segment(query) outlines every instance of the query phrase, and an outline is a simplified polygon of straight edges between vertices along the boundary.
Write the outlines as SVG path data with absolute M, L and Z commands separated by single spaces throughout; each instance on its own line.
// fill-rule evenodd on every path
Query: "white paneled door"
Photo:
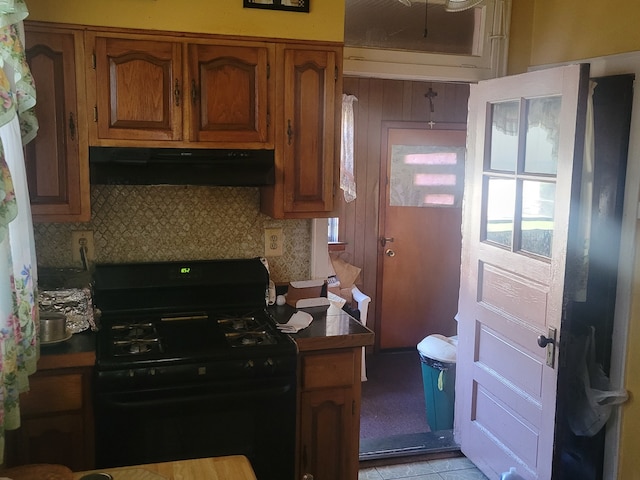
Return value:
M 577 197 L 584 139 L 584 120 L 588 83 L 588 65 L 573 65 L 481 82 L 471 87 L 467 148 L 467 162 L 463 214 L 463 235 L 458 334 L 459 338 L 456 391 L 455 434 L 463 452 L 491 479 L 514 467 L 524 479 L 550 480 L 552 474 L 558 359 L 557 340 L 562 330 L 563 304 L 570 282 L 566 273 L 568 244 L 574 239 L 575 209 L 572 199 Z

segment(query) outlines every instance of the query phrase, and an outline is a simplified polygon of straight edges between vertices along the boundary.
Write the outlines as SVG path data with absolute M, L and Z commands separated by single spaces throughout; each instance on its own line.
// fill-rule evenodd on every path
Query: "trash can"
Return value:
M 421 361 L 427 420 L 432 431 L 453 429 L 456 360 L 457 354 L 457 337 L 447 337 L 436 334 L 424 338 L 417 346 Z

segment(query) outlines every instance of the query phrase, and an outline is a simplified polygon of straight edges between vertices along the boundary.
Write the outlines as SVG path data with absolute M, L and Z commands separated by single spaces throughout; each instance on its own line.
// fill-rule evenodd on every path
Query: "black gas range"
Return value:
M 94 276 L 94 303 L 101 312 L 97 337 L 95 392 L 97 463 L 98 468 L 220 455 L 243 454 L 251 460 L 259 480 L 293 479 L 295 442 L 295 400 L 297 349 L 290 337 L 280 332 L 266 309 L 269 274 L 263 258 L 225 260 L 97 265 Z

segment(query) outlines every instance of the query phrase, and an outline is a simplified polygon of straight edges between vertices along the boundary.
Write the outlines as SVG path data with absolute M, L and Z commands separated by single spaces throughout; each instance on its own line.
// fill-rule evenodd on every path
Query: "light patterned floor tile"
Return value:
M 427 461 L 408 463 L 378 467 L 376 468 L 383 480 L 389 480 L 393 479 L 417 477 L 420 475 L 424 475 L 437 473 L 434 469 L 430 462 Z M 439 478 L 435 477 L 437 480 L 441 480 Z
M 480 471 L 476 468 L 472 468 L 468 469 L 456 470 L 454 471 L 440 472 L 440 475 L 443 480 L 488 480 L 486 476 Z
M 375 468 L 371 467 L 372 468 L 364 468 L 359 470 L 358 476 L 358 480 L 382 480 L 382 477 Z

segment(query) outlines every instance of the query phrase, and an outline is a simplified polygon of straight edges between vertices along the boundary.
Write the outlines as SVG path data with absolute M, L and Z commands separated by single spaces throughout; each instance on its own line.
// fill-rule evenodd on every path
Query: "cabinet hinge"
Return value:
M 94 116 L 94 122 L 97 122 L 98 118 L 98 115 L 97 106 L 94 106 L 93 109 L 93 114 L 94 112 L 93 118 Z
M 270 65 L 271 64 L 267 63 L 267 79 L 270 79 Z
M 355 415 L 356 413 L 356 404 L 355 400 L 352 400 L 352 415 Z
M 268 112 L 266 117 L 267 127 L 271 126 L 270 125 L 270 113 Z
M 91 57 L 92 67 L 95 71 L 96 68 L 96 65 L 97 61 L 95 52 L 93 52 Z
M 339 70 L 337 66 L 336 66 L 334 70 L 334 81 L 336 81 L 337 83 L 339 72 Z

